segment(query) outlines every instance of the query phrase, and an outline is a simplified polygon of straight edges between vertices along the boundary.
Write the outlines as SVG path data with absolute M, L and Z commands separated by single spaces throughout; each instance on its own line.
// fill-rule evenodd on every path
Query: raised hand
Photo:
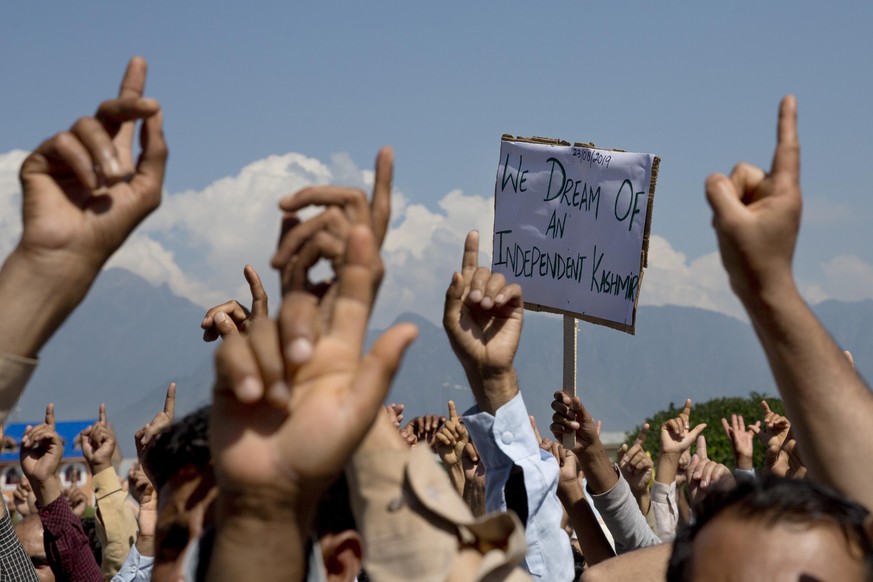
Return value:
M 36 514 L 37 510 L 36 503 L 36 497 L 31 486 L 29 481 L 26 476 L 22 476 L 17 485 L 13 495 L 13 503 L 16 511 L 22 518 L 32 514 Z
M 446 420 L 446 417 L 434 415 L 424 415 L 411 420 L 405 428 L 407 432 L 414 435 L 417 442 L 426 444 L 428 447 L 434 446 L 436 434 L 439 429 Z
M 171 426 L 174 418 L 176 387 L 176 383 L 170 383 L 167 390 L 163 409 L 156 414 L 153 419 L 138 430 L 135 434 L 135 444 L 140 463 L 143 463 L 144 453 L 149 444 L 153 441 L 156 436 Z M 148 474 L 148 468 L 144 466 L 144 468 Z
M 403 412 L 405 409 L 405 405 L 401 403 L 399 404 L 391 403 L 386 407 L 386 411 L 391 419 L 392 422 L 398 429 L 404 418 Z
M 365 226 L 371 230 L 377 249 L 381 247 L 387 232 L 390 215 L 393 172 L 393 151 L 388 147 L 383 147 L 376 157 L 373 192 L 369 204 L 365 193 L 359 189 L 331 186 L 315 186 L 306 188 L 280 201 L 279 206 L 285 212 L 278 248 L 271 261 L 272 266 L 280 271 L 283 295 L 297 293 L 306 295 L 318 306 L 321 317 L 319 324 L 327 327 L 339 289 L 338 279 L 344 266 L 346 245 L 354 224 Z M 297 351 L 301 362 L 306 359 L 319 331 L 301 323 L 294 327 L 287 320 L 284 327 L 291 336 L 287 340 L 298 339 Z M 324 281 L 314 282 L 310 280 L 310 268 L 323 258 L 331 262 L 334 271 L 333 276 Z M 326 208 L 324 212 L 301 223 L 295 213 L 311 206 L 321 206 Z M 381 260 L 373 260 L 370 265 L 374 272 L 374 299 L 384 271 Z M 298 321 L 306 321 L 313 318 L 303 317 Z
M 514 397 L 518 389 L 513 363 L 520 339 L 524 309 L 521 288 L 518 284 L 507 284 L 503 275 L 478 266 L 479 232 L 471 231 L 466 238 L 461 272 L 454 273 L 446 295 L 443 323 L 453 350 L 463 366 L 480 409 L 493 414 L 500 406 Z
M 244 269 L 244 275 L 249 285 L 252 301 L 250 310 L 245 307 L 235 300 L 230 300 L 224 303 L 213 307 L 208 310 L 200 326 L 204 329 L 203 340 L 209 342 L 214 341 L 219 337 L 224 337 L 230 334 L 247 333 L 253 321 L 258 318 L 269 316 L 268 298 L 257 272 L 251 265 L 246 265 Z
M 661 450 L 658 457 L 655 481 L 669 485 L 677 480 L 677 474 L 682 457 L 687 454 L 691 446 L 707 426 L 704 422 L 691 429 L 690 420 L 692 405 L 691 399 L 687 399 L 683 408 L 678 416 L 663 423 L 660 428 Z
M 793 285 L 791 267 L 800 222 L 802 205 L 799 178 L 800 161 L 797 128 L 797 105 L 794 96 L 786 96 L 780 106 L 777 136 L 777 144 L 769 174 L 751 165 L 742 163 L 735 166 L 729 177 L 719 174 L 710 175 L 706 182 L 706 194 L 713 211 L 713 223 L 718 239 L 722 259 L 733 289 L 744 303 L 754 301 L 762 295 L 774 297 L 785 291 L 785 284 Z
M 415 327 L 408 325 L 396 326 L 381 336 L 365 358 L 360 356 L 376 283 L 372 265 L 377 253 L 376 242 L 368 227 L 355 226 L 351 233 L 330 324 L 313 345 L 311 357 L 299 367 L 287 359 L 288 349 L 283 351 L 280 337 L 286 337 L 276 323 L 268 319 L 256 321 L 247 339 L 238 336 L 228 337 L 216 353 L 217 378 L 211 437 L 217 476 L 221 490 L 245 494 L 272 491 L 307 510 L 337 473 L 371 424 L 404 352 L 416 335 Z M 283 304 L 284 311 L 288 303 L 301 300 L 290 295 Z
M 703 423 L 697 425 L 691 430 L 690 419 L 692 407 L 691 399 L 687 399 L 683 408 L 678 416 L 663 423 L 660 430 L 661 446 L 661 452 L 666 453 L 675 454 L 679 455 L 684 451 L 689 449 L 695 441 L 700 433 L 705 429 L 707 425 Z
M 64 490 L 64 495 L 71 507 L 72 511 L 77 517 L 81 518 L 84 516 L 89 504 L 89 500 L 83 491 L 78 486 L 70 486 Z
M 102 103 L 93 117 L 81 117 L 69 130 L 59 133 L 40 144 L 23 162 L 20 172 L 23 200 L 23 232 L 17 247 L 4 264 L 0 279 L 0 318 L 4 322 L 5 332 L 0 339 L 0 351 L 32 357 L 82 299 L 105 262 L 142 220 L 160 204 L 166 159 L 168 154 L 162 131 L 162 114 L 158 101 L 142 98 L 146 75 L 146 62 L 135 56 L 128 65 L 118 97 Z M 141 155 L 134 166 L 130 140 L 136 120 L 143 120 L 140 135 Z M 15 302 L 5 299 L 16 296 Z
M 561 441 L 564 434 L 575 433 L 576 443 L 572 451 L 576 456 L 579 465 L 587 478 L 591 491 L 596 494 L 607 492 L 614 486 L 618 479 L 612 464 L 600 439 L 600 423 L 595 421 L 577 396 L 571 398 L 563 391 L 556 391 L 553 396 L 552 408 L 554 412 L 550 429 L 558 441 Z
M 626 443 L 618 450 L 617 461 L 620 469 L 625 479 L 630 486 L 633 493 L 638 500 L 648 493 L 648 486 L 652 478 L 654 463 L 644 449 L 644 445 L 649 432 L 649 424 L 645 423 L 642 428 L 634 443 L 629 449 Z
M 435 439 L 437 444 L 436 450 L 444 464 L 448 467 L 460 464 L 463 451 L 469 441 L 469 435 L 458 414 L 454 402 L 450 400 L 448 403 L 449 416 L 435 435 Z
M 724 465 L 708 459 L 705 437 L 701 435 L 697 439 L 696 451 L 686 470 L 686 476 L 692 503 L 699 503 L 709 490 L 717 483 L 729 487 L 735 485 L 735 479 L 731 471 Z
M 763 399 L 761 404 L 764 414 L 762 430 L 754 430 L 766 447 L 776 449 L 781 448 L 791 429 L 791 424 L 788 418 L 771 410 L 767 402 Z
M 554 412 L 553 419 L 550 429 L 558 441 L 562 440 L 563 434 L 575 433 L 577 441 L 574 451 L 595 446 L 602 445 L 599 437 L 600 431 L 600 423 L 594 420 L 583 405 L 578 396 L 571 398 L 565 393 L 561 391 L 556 391 L 553 396 L 552 408 Z
M 50 403 L 46 408 L 45 422 L 36 427 L 28 426 L 21 440 L 20 447 L 20 461 L 23 473 L 28 479 L 36 497 L 38 504 L 44 506 L 57 499 L 62 492 L 58 474 L 63 455 L 63 443 L 55 428 L 54 404 Z
M 753 462 L 754 444 L 755 437 L 760 427 L 760 421 L 746 428 L 745 421 L 742 415 L 732 414 L 730 424 L 725 417 L 721 419 L 723 428 L 733 451 L 736 468 L 743 470 L 754 470 Z
M 116 440 L 114 432 L 107 422 L 105 403 L 100 404 L 98 420 L 95 424 L 83 430 L 80 434 L 83 455 L 91 470 L 91 474 L 95 475 L 112 466 L 112 459 L 116 446 Z

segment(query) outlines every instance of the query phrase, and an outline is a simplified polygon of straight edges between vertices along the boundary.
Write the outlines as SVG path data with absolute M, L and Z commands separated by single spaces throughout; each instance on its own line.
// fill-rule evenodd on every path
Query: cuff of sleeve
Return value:
M 98 501 L 103 498 L 116 492 L 122 491 L 118 476 L 113 466 L 101 471 L 92 477 L 92 483 L 95 495 Z
M 519 392 L 514 398 L 499 408 L 494 416 L 473 407 L 464 414 L 464 423 L 479 454 L 485 462 L 485 466 L 491 468 L 514 463 L 532 455 L 539 455 L 539 449 L 521 393 Z
M 654 480 L 651 490 L 651 497 L 653 502 L 666 503 L 668 499 L 672 499 L 676 491 L 676 482 L 674 481 L 669 485 Z
M 587 492 L 591 497 L 598 511 L 601 513 L 609 512 L 622 505 L 628 497 L 633 497 L 629 485 L 619 470 L 615 470 L 618 474 L 618 479 L 613 487 L 604 493 L 594 494 L 589 489 Z

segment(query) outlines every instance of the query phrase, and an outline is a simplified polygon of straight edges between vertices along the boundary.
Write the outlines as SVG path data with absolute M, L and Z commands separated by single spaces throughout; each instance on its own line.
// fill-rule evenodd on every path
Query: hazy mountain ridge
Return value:
M 105 401 L 126 455 L 133 454 L 132 433 L 161 409 L 168 381 L 177 381 L 177 412 L 184 413 L 209 402 L 213 376 L 212 355 L 215 345 L 202 342 L 199 325 L 204 309 L 172 294 L 166 286 L 155 287 L 130 272 L 114 268 L 103 273 L 86 300 L 41 353 L 41 363 L 18 407 L 14 420 L 39 421 L 47 401 L 55 402 L 59 419 L 95 418 L 100 401 Z M 746 395 L 752 391 L 775 393 L 775 387 L 757 338 L 749 325 L 725 315 L 693 308 L 642 306 L 638 313 L 636 337 L 582 322 L 579 343 L 579 393 L 594 416 L 604 421 L 604 431 L 630 430 L 650 414 L 689 397 L 699 401 L 719 396 Z M 407 418 L 424 413 L 445 414 L 445 401 L 453 398 L 461 411 L 473 403 L 462 369 L 453 355 L 443 330 L 417 315 L 409 314 L 398 319 L 417 324 L 421 334 L 406 356 L 389 399 L 407 404 Z M 550 422 L 550 394 L 561 386 L 562 325 L 559 317 L 527 313 L 516 366 L 526 403 L 544 432 Z M 853 351 L 862 374 L 869 375 L 873 354 L 873 301 L 854 303 L 826 301 L 814 309 L 841 345 Z M 367 335 L 369 343 L 379 335 L 374 330 Z

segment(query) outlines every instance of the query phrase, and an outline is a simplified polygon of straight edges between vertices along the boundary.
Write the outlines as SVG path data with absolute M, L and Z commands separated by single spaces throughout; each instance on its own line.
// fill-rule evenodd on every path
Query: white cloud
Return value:
M 843 301 L 859 301 L 867 299 L 873 299 L 873 267 L 856 256 L 852 255 L 839 255 L 828 261 L 819 265 L 823 276 L 813 284 L 804 287 L 804 295 L 810 301 L 816 303 L 828 299 L 835 299 Z
M 832 201 L 820 196 L 807 196 L 804 200 L 804 205 L 802 217 L 803 225 L 818 226 L 829 226 L 855 224 L 861 222 L 862 217 L 859 213 L 858 209 L 853 209 L 849 205 Z
M 688 262 L 686 255 L 674 249 L 666 239 L 654 234 L 650 239 L 648 267 L 645 272 L 642 284 L 640 302 L 644 305 L 678 305 L 694 307 L 720 312 L 743 320 L 747 319 L 740 303 L 732 292 L 718 252 L 710 253 Z
M 278 198 L 309 185 L 320 183 L 341 183 L 370 190 L 374 178 L 372 169 L 361 170 L 347 154 L 335 154 L 327 164 L 296 152 L 268 157 L 245 166 L 238 174 L 217 180 L 204 188 L 166 195 L 161 209 L 150 217 L 110 261 L 108 266 L 122 267 L 135 272 L 153 284 L 166 283 L 174 293 L 207 307 L 234 297 L 247 302 L 248 290 L 241 273 L 244 265 L 251 262 L 261 274 L 269 292 L 275 293 L 275 276 L 267 264 L 275 246 L 279 223 Z M 453 189 L 440 199 L 435 209 L 414 202 L 398 190 L 392 194 L 393 218 L 383 250 L 387 270 L 373 324 L 383 327 L 403 312 L 414 312 L 436 322 L 440 319 L 444 295 L 451 273 L 459 268 L 463 240 L 470 229 L 480 230 L 482 264 L 490 264 L 493 211 L 492 198 L 467 194 Z M 661 236 L 651 236 L 649 266 L 643 279 L 641 301 L 645 305 L 681 305 L 709 309 L 745 320 L 744 312 L 730 288 L 717 251 L 691 260 Z M 821 265 L 821 276 L 816 282 L 801 285 L 805 296 L 812 302 L 833 298 L 850 301 L 873 298 L 873 266 L 852 255 L 840 255 Z M 0 155 L 0 258 L 10 252 L 20 235 L 20 191 L 16 173 L 27 152 L 13 151 Z M 849 219 L 838 206 L 830 216 L 822 210 L 827 204 L 811 205 L 818 219 L 830 223 Z
M 402 312 L 415 312 L 436 322 L 441 319 L 445 291 L 449 283 L 452 272 L 459 270 L 465 237 L 470 230 L 478 229 L 480 233 L 480 263 L 489 266 L 493 218 L 493 207 L 490 198 L 464 194 L 459 190 L 452 190 L 439 201 L 439 211 L 433 211 L 420 204 L 409 204 L 402 200 L 399 211 L 395 208 L 393 225 L 385 241 L 383 253 L 387 271 L 374 321 L 378 326 L 389 323 Z

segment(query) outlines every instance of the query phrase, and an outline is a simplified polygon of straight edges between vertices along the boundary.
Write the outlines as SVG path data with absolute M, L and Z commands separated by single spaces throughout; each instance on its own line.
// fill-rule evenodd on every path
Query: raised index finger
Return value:
M 468 233 L 466 238 L 462 262 L 462 274 L 466 282 L 469 281 L 473 274 L 478 268 L 479 231 L 473 230 Z
M 106 422 L 106 408 L 105 403 L 101 403 L 100 407 L 99 408 L 99 418 L 98 422 L 104 424 L 105 426 Z
M 164 407 L 164 413 L 172 420 L 174 417 L 175 403 L 175 399 L 176 383 L 173 382 L 169 384 L 165 400 Z
M 55 426 L 55 420 L 54 405 L 53 403 L 49 403 L 46 409 L 45 416 L 45 423 L 54 429 Z
M 450 420 L 456 420 L 458 417 L 455 404 L 454 401 L 450 400 L 448 402 L 448 406 L 449 416 Z
M 387 231 L 390 220 L 391 208 L 391 194 L 393 178 L 393 168 L 394 154 L 392 148 L 385 146 L 379 152 L 376 160 L 375 177 L 372 198 L 370 203 L 371 211 L 371 223 L 377 247 L 381 247 Z
M 253 317 L 268 316 L 268 298 L 258 274 L 252 265 L 246 265 L 244 269 L 244 275 L 249 285 L 252 298 L 252 304 L 251 313 Z
M 796 181 L 799 177 L 799 143 L 797 131 L 797 104 L 794 96 L 789 95 L 784 97 L 780 105 L 777 135 L 777 142 L 771 170 L 774 175 L 783 175 Z
M 635 442 L 635 445 L 639 445 L 641 448 L 644 445 L 648 435 L 650 427 L 649 423 L 645 423 L 641 429 Z

